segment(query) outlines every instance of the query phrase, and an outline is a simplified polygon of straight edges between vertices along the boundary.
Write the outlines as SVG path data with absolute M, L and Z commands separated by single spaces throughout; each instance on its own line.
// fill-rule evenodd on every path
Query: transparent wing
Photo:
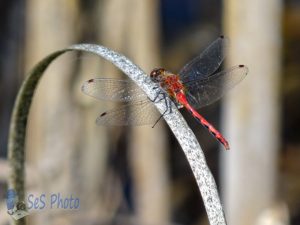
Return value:
M 244 79 L 248 72 L 248 68 L 243 65 L 239 65 L 220 72 L 210 76 L 204 79 L 200 80 L 191 81 L 184 84 L 186 88 L 186 95 L 189 102 L 192 106 L 196 108 L 200 108 L 208 105 L 216 101 L 222 97 L 226 92 L 232 88 L 237 84 Z
M 147 98 L 145 93 L 132 81 L 126 80 L 121 80 L 106 78 L 94 78 L 96 79 L 91 79 L 85 82 L 82 86 L 82 92 L 97 99 L 104 100 L 118 101 L 125 102 L 142 100 Z
M 181 69 L 179 73 L 180 77 L 183 82 L 188 82 L 192 80 L 199 79 L 203 79 L 214 73 L 217 70 L 224 59 L 226 50 L 227 49 L 229 44 L 229 40 L 223 36 L 221 36 L 217 39 L 210 45 L 197 57 L 192 60 Z
M 96 121 L 97 125 L 108 126 L 128 126 L 126 125 L 138 126 L 142 125 L 151 124 L 153 125 L 159 117 L 158 111 L 157 110 L 153 103 L 149 100 L 143 100 L 145 101 L 140 101 L 125 105 L 109 111 L 103 113 L 98 117 Z

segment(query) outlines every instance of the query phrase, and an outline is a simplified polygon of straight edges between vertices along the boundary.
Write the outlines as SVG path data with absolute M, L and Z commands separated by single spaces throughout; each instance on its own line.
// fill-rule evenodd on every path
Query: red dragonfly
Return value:
M 172 73 L 162 68 L 155 69 L 149 74 L 152 81 L 158 84 L 156 99 L 149 99 L 133 81 L 107 78 L 99 78 L 91 79 L 85 82 L 82 87 L 82 91 L 88 95 L 103 100 L 108 100 L 125 102 L 128 103 L 118 108 L 102 113 L 95 122 L 99 125 L 113 126 L 128 125 L 136 125 L 155 124 L 165 115 L 172 112 L 172 107 L 186 108 L 197 121 L 201 124 L 224 146 L 226 150 L 229 150 L 229 145 L 227 141 L 218 130 L 213 127 L 207 120 L 196 111 L 197 108 L 201 108 L 214 102 L 222 97 L 224 93 L 233 87 L 243 79 L 248 74 L 248 68 L 244 65 L 238 65 L 220 72 L 215 73 L 220 66 L 225 56 L 224 52 L 228 46 L 228 39 L 220 36 L 197 57 L 184 66 L 178 74 Z M 164 101 L 166 107 L 164 112 L 158 119 L 155 113 L 151 113 L 151 109 L 156 101 Z

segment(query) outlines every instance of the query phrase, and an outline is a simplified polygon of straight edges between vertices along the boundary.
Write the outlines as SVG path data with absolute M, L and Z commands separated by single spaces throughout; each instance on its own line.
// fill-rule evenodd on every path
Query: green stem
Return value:
M 8 145 L 8 156 L 10 167 L 9 188 L 14 189 L 18 195 L 20 201 L 24 201 L 25 195 L 25 169 L 24 165 L 25 159 L 25 145 L 26 129 L 28 117 L 33 95 L 36 89 L 38 83 L 44 72 L 50 63 L 57 57 L 65 52 L 70 50 L 62 50 L 53 53 L 36 65 L 26 78 L 23 83 L 18 93 L 16 101 L 13 110 L 10 126 Z M 25 225 L 25 218 L 15 221 L 14 224 Z
M 44 59 L 36 66 L 25 80 L 18 94 L 14 108 L 11 122 L 8 151 L 9 151 L 9 160 L 11 167 L 11 174 L 9 182 L 9 187 L 15 190 L 18 195 L 20 200 L 24 202 L 25 192 L 24 188 L 25 178 L 24 166 L 25 154 L 25 143 L 27 119 L 33 95 L 39 80 L 50 63 L 57 57 L 67 51 L 77 50 L 93 53 L 111 62 L 136 82 L 149 97 L 153 99 L 157 93 L 155 89 L 157 86 L 151 82 L 150 77 L 136 65 L 123 55 L 102 46 L 90 44 L 74 45 L 66 49 L 55 52 Z M 165 116 L 166 121 L 176 137 L 184 152 L 188 160 L 196 180 L 204 202 L 210 224 L 213 225 L 226 225 L 225 215 L 219 197 L 215 181 L 207 165 L 204 153 L 195 136 L 184 120 L 182 116 L 175 107 L 172 114 Z M 163 102 L 154 103 L 162 114 L 165 110 L 165 106 Z M 20 225 L 25 225 L 25 218 L 14 222 Z

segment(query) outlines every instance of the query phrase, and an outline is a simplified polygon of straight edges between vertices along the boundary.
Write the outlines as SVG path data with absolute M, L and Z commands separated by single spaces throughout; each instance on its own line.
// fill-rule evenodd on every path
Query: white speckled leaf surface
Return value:
M 224 225 L 226 222 L 222 206 L 219 197 L 215 181 L 206 163 L 205 156 L 194 134 L 191 130 L 182 116 L 177 109 L 173 109 L 173 113 L 164 116 L 167 123 L 176 137 L 186 156 L 191 167 L 201 193 L 208 216 L 209 221 L 211 225 Z M 152 99 L 156 96 L 157 91 L 153 89 L 157 84 L 152 83 L 149 76 L 141 69 L 127 58 L 126 57 L 107 48 L 102 46 L 91 44 L 79 44 L 69 47 L 70 50 L 81 50 L 96 54 L 104 58 L 112 63 L 125 73 L 144 90 L 147 95 Z M 161 113 L 165 110 L 165 105 L 162 101 L 155 104 Z

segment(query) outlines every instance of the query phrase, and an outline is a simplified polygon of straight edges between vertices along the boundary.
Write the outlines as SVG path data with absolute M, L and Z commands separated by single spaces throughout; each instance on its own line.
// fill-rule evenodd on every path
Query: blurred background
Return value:
M 0 225 L 8 224 L 12 220 L 7 213 L 5 202 L 8 176 L 7 145 L 10 117 L 17 92 L 25 76 L 36 63 L 50 53 L 76 43 L 94 43 L 106 46 L 127 56 L 147 73 L 153 68 L 161 66 L 176 73 L 186 63 L 198 54 L 221 34 L 229 37 L 231 46 L 224 67 L 241 64 L 247 65 L 250 71 L 245 80 L 220 101 L 198 111 L 209 121 L 224 133 L 231 146 L 231 150 L 224 152 L 215 139 L 186 112 L 182 110 L 183 115 L 195 133 L 205 152 L 208 164 L 217 182 L 228 223 L 234 225 L 267 224 L 300 224 L 300 1 L 294 0 L 223 0 L 104 0 L 100 1 L 82 0 L 13 0 L 0 2 L 1 19 L 0 26 Z M 163 120 L 153 130 L 151 126 L 110 128 L 95 126 L 95 119 L 102 112 L 114 106 L 106 102 L 99 102 L 81 93 L 80 88 L 84 81 L 97 77 L 127 78 L 108 62 L 93 55 L 73 52 L 64 54 L 49 67 L 39 85 L 32 104 L 27 132 L 26 149 L 26 192 L 38 197 L 42 194 L 60 193 L 67 198 L 71 196 L 80 198 L 80 210 L 53 209 L 35 210 L 27 219 L 30 224 L 140 224 L 155 225 L 178 224 L 196 225 L 209 224 L 202 199 L 188 163 L 175 138 Z

